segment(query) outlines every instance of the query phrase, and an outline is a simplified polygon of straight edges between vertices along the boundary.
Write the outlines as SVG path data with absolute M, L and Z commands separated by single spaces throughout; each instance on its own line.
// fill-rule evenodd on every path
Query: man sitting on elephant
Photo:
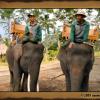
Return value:
M 88 41 L 88 36 L 90 27 L 89 22 L 88 22 L 84 19 L 86 16 L 85 12 L 81 10 L 80 10 L 76 13 L 75 17 L 76 15 L 77 20 L 74 21 L 71 26 L 70 38 L 71 42 L 69 46 L 70 49 L 72 47 L 74 43 L 83 43 Z
M 93 45 L 89 43 L 88 38 L 90 27 L 89 21 L 88 23 L 84 18 L 86 17 L 86 16 L 85 12 L 82 10 L 78 10 L 78 12 L 74 15 L 76 16 L 76 20 L 73 22 L 71 26 L 70 39 L 69 38 L 67 42 L 65 38 L 63 39 L 60 35 L 60 40 L 63 41 L 62 47 L 64 47 L 69 46 L 67 47 L 72 48 L 75 43 L 78 44 L 82 44 L 83 43 L 89 45 L 93 47 Z
M 37 44 L 41 41 L 42 37 L 42 35 L 41 28 L 39 24 L 37 24 L 36 17 L 36 16 L 32 14 L 28 14 L 29 21 L 26 26 L 25 29 L 25 34 L 23 40 L 22 44 L 23 42 L 23 44 L 27 42 L 31 42 L 35 44 Z
M 59 50 L 58 56 L 57 56 L 59 61 L 60 61 L 61 68 L 65 76 L 66 84 L 66 90 L 69 91 L 75 91 L 73 92 L 80 91 L 88 91 L 89 87 L 89 78 L 90 72 L 93 66 L 94 60 L 94 51 L 93 46 L 87 44 L 88 37 L 90 26 L 88 22 L 84 19 L 86 16 L 84 12 L 80 11 L 78 11 L 76 15 L 77 19 L 77 20 L 72 23 L 71 27 L 70 40 L 67 41 L 67 40 L 60 38 L 62 39 L 62 43 L 63 43 Z
M 40 66 L 43 59 L 43 55 L 44 47 L 42 43 L 39 42 L 42 40 L 42 34 L 40 25 L 37 24 L 35 15 L 33 15 L 29 14 L 28 17 L 29 17 L 29 21 L 26 26 L 25 29 L 25 33 L 23 39 L 20 43 L 15 43 L 17 44 L 13 46 L 9 46 L 9 48 L 8 48 L 6 53 L 8 65 L 9 65 L 10 77 L 10 86 L 11 84 L 10 89 L 12 91 L 28 91 L 28 85 L 31 92 L 32 91 L 37 91 L 37 87 L 35 86 L 37 86 L 38 78 L 40 70 Z M 29 81 L 28 80 L 28 76 L 30 76 Z M 29 83 L 31 84 L 28 84 Z

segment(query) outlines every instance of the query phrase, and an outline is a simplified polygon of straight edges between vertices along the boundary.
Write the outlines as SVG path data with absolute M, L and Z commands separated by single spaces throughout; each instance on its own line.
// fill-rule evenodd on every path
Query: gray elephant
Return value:
M 14 47 L 10 46 L 9 47 L 6 53 L 7 57 L 8 65 L 9 65 L 10 77 L 11 91 L 27 91 L 28 75 L 29 73 L 30 75 L 30 91 L 37 91 L 37 83 L 40 69 L 40 65 L 42 61 L 43 57 L 44 46 L 41 44 L 34 44 L 30 42 L 28 42 L 22 45 L 23 44 L 16 44 Z
M 92 68 L 94 61 L 94 53 L 93 46 L 86 44 L 82 43 L 84 44 L 74 44 L 72 48 L 68 48 L 68 44 L 69 45 L 68 43 L 65 47 L 61 47 L 58 54 L 58 59 L 60 60 L 60 64 L 63 72 L 65 76 L 66 84 L 66 90 L 69 91 L 88 91 L 89 77 L 90 72 Z

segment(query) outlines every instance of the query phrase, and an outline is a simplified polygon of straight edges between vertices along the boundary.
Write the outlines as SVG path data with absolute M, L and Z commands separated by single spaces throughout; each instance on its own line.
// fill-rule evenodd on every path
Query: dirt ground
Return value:
M 60 65 L 58 61 L 53 62 L 48 64 L 42 64 L 41 67 L 40 71 L 39 80 L 40 91 L 64 91 L 66 90 L 65 81 L 64 75 L 61 76 L 56 78 L 55 77 L 62 74 L 62 71 Z M 99 78 L 100 72 L 100 58 L 96 58 L 93 68 L 90 74 L 89 85 L 89 91 L 100 91 L 100 76 Z M 7 67 L 1 67 L 0 65 L 0 91 L 9 91 L 9 81 L 10 79 L 9 72 Z

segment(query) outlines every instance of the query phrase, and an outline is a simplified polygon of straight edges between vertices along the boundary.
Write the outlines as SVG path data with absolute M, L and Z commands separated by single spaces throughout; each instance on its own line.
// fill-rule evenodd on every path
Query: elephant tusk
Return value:
M 30 73 L 28 76 L 28 82 L 27 86 L 28 88 L 28 92 L 30 92 Z M 39 92 L 39 80 L 37 83 L 37 92 Z
M 27 85 L 28 89 L 26 90 L 30 91 L 30 74 L 28 74 L 28 85 L 27 83 L 28 87 Z

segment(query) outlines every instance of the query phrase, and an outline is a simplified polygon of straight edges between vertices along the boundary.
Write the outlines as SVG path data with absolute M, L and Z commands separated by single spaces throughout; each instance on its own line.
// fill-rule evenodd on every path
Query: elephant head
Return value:
M 14 92 L 15 91 L 27 91 L 27 87 L 28 75 L 30 75 L 30 91 L 36 91 L 36 89 L 39 73 L 40 69 L 40 65 L 42 61 L 43 57 L 43 53 L 44 47 L 42 44 L 34 44 L 30 42 L 28 42 L 22 45 L 23 44 L 17 44 L 13 47 L 11 48 L 9 47 L 7 51 L 7 58 L 8 58 L 7 60 L 9 65 L 10 73 L 12 73 L 11 76 L 11 82 L 10 82 L 12 86 Z M 8 62 L 10 61 L 11 63 Z M 11 59 L 12 58 L 14 59 Z
M 60 61 L 61 67 L 66 79 L 66 86 L 68 91 L 88 91 L 88 87 L 89 75 L 90 71 L 92 68 L 94 60 L 94 54 L 93 47 L 89 45 L 85 44 L 74 44 L 73 48 L 67 48 L 69 47 L 64 48 L 60 48 L 59 55 L 58 53 L 58 58 Z

